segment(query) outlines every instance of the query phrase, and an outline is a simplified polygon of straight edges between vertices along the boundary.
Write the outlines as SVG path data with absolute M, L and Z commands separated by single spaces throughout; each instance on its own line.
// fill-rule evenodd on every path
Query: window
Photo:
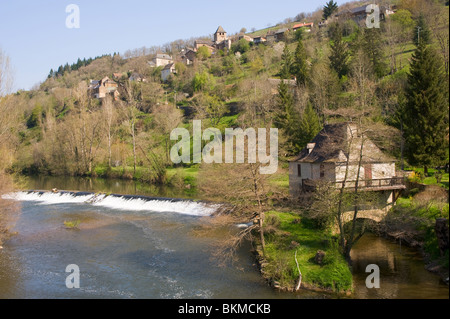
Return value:
M 324 178 L 325 176 L 325 166 L 326 165 L 322 164 L 320 166 L 320 178 Z
M 301 177 L 302 173 L 301 175 L 301 164 L 299 164 L 297 165 L 298 173 L 298 177 Z

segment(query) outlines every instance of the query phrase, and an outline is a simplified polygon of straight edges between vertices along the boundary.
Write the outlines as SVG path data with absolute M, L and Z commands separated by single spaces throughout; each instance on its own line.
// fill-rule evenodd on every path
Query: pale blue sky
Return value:
M 179 39 L 185 39 L 214 33 L 218 25 L 222 25 L 227 32 L 232 33 L 238 32 L 242 27 L 261 29 L 280 22 L 289 17 L 294 17 L 301 12 L 311 13 L 324 5 L 328 0 L 282 0 L 278 1 L 260 0 L 223 0 L 157 1 L 129 0 L 125 1 L 111 0 L 41 0 L 37 1 L 11 0 L 0 0 L 0 48 L 9 55 L 14 71 L 15 85 L 14 89 L 30 89 L 34 84 L 45 80 L 51 68 L 55 69 L 60 65 L 67 63 L 72 64 L 79 58 L 87 58 L 105 54 L 120 53 L 145 46 L 161 45 Z M 80 9 L 80 29 L 68 29 L 65 24 L 68 14 L 65 8 L 70 4 L 77 4 Z M 337 0 L 338 5 L 349 0 Z

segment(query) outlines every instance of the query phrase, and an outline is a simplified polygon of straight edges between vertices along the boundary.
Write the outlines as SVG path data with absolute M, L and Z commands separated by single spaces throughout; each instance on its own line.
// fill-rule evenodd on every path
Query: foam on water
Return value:
M 163 198 L 155 198 L 143 196 L 118 195 L 114 194 L 110 195 L 81 192 L 50 192 L 34 191 L 22 192 L 24 191 L 3 195 L 2 198 L 5 199 L 20 201 L 33 201 L 44 205 L 59 204 L 87 204 L 95 206 L 104 207 L 121 210 L 159 212 L 173 212 L 183 214 L 197 216 L 211 216 L 221 205 L 201 202 L 196 202 L 191 200 Z

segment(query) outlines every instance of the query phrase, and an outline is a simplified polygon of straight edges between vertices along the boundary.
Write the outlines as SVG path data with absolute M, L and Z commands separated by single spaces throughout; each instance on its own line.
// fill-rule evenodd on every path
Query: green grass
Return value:
M 442 176 L 441 180 L 439 184 L 437 182 L 436 176 L 437 170 L 430 168 L 428 170 L 428 175 L 426 178 L 424 175 L 424 169 L 422 168 L 405 168 L 405 170 L 410 171 L 414 171 L 415 173 L 419 173 L 419 177 L 420 175 L 424 178 L 422 179 L 417 181 L 426 185 L 438 185 L 446 189 L 447 190 L 449 190 L 449 173 L 441 172 Z
M 266 225 L 270 219 L 275 220 L 277 230 L 266 235 L 266 257 L 268 265 L 264 267 L 264 271 L 274 280 L 280 282 L 281 286 L 290 287 L 294 287 L 299 275 L 294 257 L 297 249 L 297 258 L 302 276 L 302 282 L 308 285 L 338 291 L 348 291 L 352 290 L 352 275 L 349 267 L 342 255 L 338 253 L 337 249 L 332 243 L 331 236 L 323 231 L 310 227 L 305 219 L 296 224 L 294 221 L 299 219 L 298 215 L 290 213 L 285 213 L 272 211 L 266 214 Z M 314 262 L 314 258 L 318 250 L 323 250 L 326 254 L 323 265 L 319 265 Z M 293 240 L 300 245 L 296 247 L 292 245 Z
M 269 183 L 284 190 L 289 190 L 289 176 L 288 172 L 282 172 L 284 173 L 279 173 L 271 175 L 269 178 Z
M 109 167 L 105 165 L 100 164 L 95 167 L 93 171 L 95 177 L 111 178 L 128 179 L 139 180 L 143 181 L 148 179 L 151 175 L 151 170 L 147 167 L 137 166 L 135 173 L 133 167 L 131 166 L 122 167 L 124 166 L 114 167 Z
M 78 229 L 78 227 L 81 222 L 80 220 L 75 220 L 71 221 L 64 221 L 64 224 L 67 229 Z
M 392 227 L 400 229 L 404 229 L 414 235 L 415 239 L 422 243 L 424 251 L 433 259 L 438 260 L 442 260 L 445 267 L 445 258 L 441 259 L 436 235 L 435 232 L 435 223 L 437 218 L 449 218 L 449 204 L 445 202 L 433 200 L 424 201 L 423 199 L 418 200 L 413 196 L 406 197 L 402 197 L 397 200 L 396 204 L 386 217 L 386 221 Z M 413 192 L 413 195 L 419 194 L 419 190 Z M 446 266 L 448 268 L 448 255 L 447 257 Z

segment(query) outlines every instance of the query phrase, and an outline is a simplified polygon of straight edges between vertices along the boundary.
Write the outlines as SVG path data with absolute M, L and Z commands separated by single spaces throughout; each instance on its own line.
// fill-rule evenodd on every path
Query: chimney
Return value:
M 308 154 L 310 154 L 314 148 L 316 144 L 314 143 L 308 143 L 307 146 Z

